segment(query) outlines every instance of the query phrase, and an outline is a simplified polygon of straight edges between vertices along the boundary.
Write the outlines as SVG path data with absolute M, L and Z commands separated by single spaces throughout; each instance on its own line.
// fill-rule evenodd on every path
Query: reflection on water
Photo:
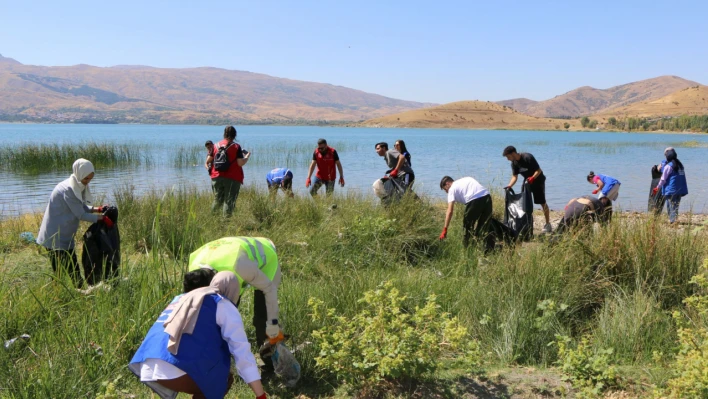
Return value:
M 674 146 L 686 168 L 690 194 L 682 200 L 681 211 L 708 212 L 708 177 L 705 173 L 708 150 L 708 136 L 699 135 L 506 131 L 490 131 L 252 126 L 238 127 L 238 141 L 252 153 L 252 161 L 245 165 L 246 185 L 265 186 L 265 174 L 274 167 L 287 166 L 295 172 L 294 189 L 300 195 L 307 195 L 304 183 L 311 154 L 321 136 L 338 150 L 344 169 L 346 188 L 336 187 L 337 192 L 359 192 L 370 194 L 373 181 L 383 175 L 387 168 L 382 158 L 374 152 L 374 143 L 386 141 L 392 146 L 396 139 L 405 139 L 416 174 L 416 191 L 444 200 L 444 193 L 438 189 L 440 178 L 445 174 L 454 178 L 470 175 L 489 187 L 500 189 L 508 182 L 511 170 L 508 161 L 500 154 L 506 145 L 515 145 L 518 150 L 534 153 L 547 177 L 547 199 L 551 209 L 561 209 L 571 197 L 589 194 L 595 188 L 584 180 L 589 171 L 607 174 L 620 180 L 622 184 L 618 203 L 623 209 L 646 210 L 651 166 L 662 161 L 664 147 Z M 0 124 L 0 146 L 27 144 L 32 137 L 41 137 L 44 143 L 109 143 L 147 146 L 147 160 L 137 167 L 98 170 L 91 184 L 95 196 L 110 202 L 113 189 L 129 185 L 139 193 L 184 185 L 207 189 L 211 181 L 202 165 L 205 155 L 203 145 L 206 140 L 219 141 L 224 127 L 200 126 L 123 125 L 52 125 Z M 0 171 L 0 215 L 4 217 L 21 213 L 42 211 L 54 186 L 72 173 L 69 169 L 35 175 L 19 172 Z

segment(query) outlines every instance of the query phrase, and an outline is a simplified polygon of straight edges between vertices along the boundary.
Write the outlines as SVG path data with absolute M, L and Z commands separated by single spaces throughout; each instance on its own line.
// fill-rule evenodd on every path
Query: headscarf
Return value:
M 216 274 L 208 287 L 204 287 L 193 290 L 181 297 L 175 309 L 168 317 L 164 324 L 164 331 L 170 336 L 167 348 L 170 353 L 177 355 L 182 335 L 193 333 L 204 298 L 209 295 L 219 294 L 227 298 L 234 303 L 238 300 L 240 293 L 240 288 L 238 280 L 233 272 L 224 271 Z
M 80 158 L 75 161 L 72 166 L 72 170 L 73 172 L 68 181 L 72 190 L 78 199 L 82 201 L 82 203 L 86 205 L 91 204 L 93 198 L 88 185 L 84 185 L 81 181 L 89 175 L 94 172 L 94 167 L 92 163 L 86 159 Z

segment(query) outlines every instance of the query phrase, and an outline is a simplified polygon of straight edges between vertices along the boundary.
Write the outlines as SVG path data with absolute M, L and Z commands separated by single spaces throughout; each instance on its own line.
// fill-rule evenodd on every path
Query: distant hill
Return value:
M 523 114 L 506 106 L 491 102 L 475 101 L 460 101 L 429 108 L 414 110 L 392 115 L 371 119 L 360 124 L 361 126 L 376 127 L 443 128 L 492 129 L 563 130 L 564 123 L 569 123 L 571 130 L 580 128 L 579 120 L 566 120 L 534 117 Z
M 633 117 L 655 118 L 669 116 L 692 115 L 708 115 L 708 86 L 697 85 L 677 91 L 666 96 L 654 100 L 639 102 L 626 106 L 614 108 L 595 115 L 599 118 L 603 118 L 614 116 L 618 118 Z
M 0 56 L 0 115 L 7 119 L 38 118 L 54 121 L 66 121 L 91 119 L 127 122 L 211 122 L 223 120 L 268 121 L 316 120 L 353 121 L 368 119 L 431 105 L 416 102 L 399 100 L 335 85 L 292 80 L 255 73 L 206 67 L 198 68 L 172 69 L 127 65 L 104 68 L 87 65 L 52 67 L 24 65 L 10 58 Z
M 657 99 L 679 90 L 698 85 L 698 83 L 675 76 L 663 76 L 655 78 L 644 80 L 613 87 L 608 89 L 597 89 L 587 86 L 581 87 L 548 100 L 535 102 L 527 99 L 502 100 L 499 104 L 510 106 L 520 112 L 533 116 L 543 117 L 582 116 L 608 112 L 613 109 L 644 101 L 649 101 Z

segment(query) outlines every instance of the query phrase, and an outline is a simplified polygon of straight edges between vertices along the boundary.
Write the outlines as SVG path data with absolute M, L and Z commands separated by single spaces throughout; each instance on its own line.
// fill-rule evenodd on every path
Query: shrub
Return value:
M 570 382 L 577 391 L 576 398 L 596 398 L 607 389 L 618 385 L 617 370 L 610 360 L 613 350 L 607 349 L 593 351 L 588 337 L 583 337 L 574 350 L 570 345 L 571 341 L 570 337 L 557 335 L 555 344 L 558 345 L 558 364 L 564 374 L 563 380 Z
M 563 126 L 566 130 L 570 128 L 570 124 L 567 122 L 565 122 Z
M 687 307 L 687 314 L 674 313 L 674 317 L 678 325 L 678 334 L 679 352 L 673 367 L 675 376 L 669 380 L 665 390 L 658 390 L 656 396 L 674 398 L 703 398 L 708 397 L 708 281 L 706 275 L 708 271 L 708 258 L 704 262 L 702 273 L 693 277 L 691 282 L 698 286 L 698 292 L 684 300 Z
M 389 383 L 400 383 L 424 377 L 447 365 L 476 369 L 479 365 L 480 356 L 478 342 L 470 337 L 467 330 L 457 319 L 441 311 L 434 295 L 430 295 L 423 307 L 416 306 L 411 312 L 403 306 L 408 297 L 400 294 L 391 282 L 385 282 L 375 290 L 366 292 L 359 302 L 363 308 L 353 317 L 337 316 L 334 309 L 327 309 L 321 300 L 312 297 L 308 302 L 312 310 L 312 321 L 322 326 L 319 330 L 313 331 L 312 336 L 320 348 L 315 360 L 318 368 L 335 376 L 354 388 L 364 388 L 374 392 L 379 391 Z
M 587 127 L 590 122 L 589 118 L 586 116 L 585 116 L 581 118 L 581 126 L 585 128 L 586 127 Z

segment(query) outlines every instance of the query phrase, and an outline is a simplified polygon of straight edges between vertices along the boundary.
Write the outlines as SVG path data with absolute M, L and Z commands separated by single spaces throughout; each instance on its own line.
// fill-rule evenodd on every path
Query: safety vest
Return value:
M 678 165 L 674 162 L 671 163 L 672 168 L 672 172 L 668 177 L 666 182 L 662 189 L 662 194 L 665 196 L 670 196 L 675 195 L 684 196 L 688 194 L 687 183 L 684 169 L 678 169 Z
M 335 149 L 331 147 L 327 147 L 327 149 L 323 155 L 318 149 L 315 149 L 314 153 L 316 164 L 318 169 L 316 175 L 319 180 L 326 181 L 332 181 L 336 180 L 336 162 L 334 156 Z
M 260 270 L 272 281 L 274 278 L 278 268 L 278 260 L 274 245 L 269 239 L 260 237 L 255 238 L 251 237 L 226 237 L 210 242 L 190 254 L 189 265 L 189 272 L 206 266 L 210 267 L 218 272 L 223 271 L 230 271 L 234 273 L 238 279 L 242 290 L 248 285 L 237 272 L 237 261 L 243 250 L 250 260 L 257 263 Z

